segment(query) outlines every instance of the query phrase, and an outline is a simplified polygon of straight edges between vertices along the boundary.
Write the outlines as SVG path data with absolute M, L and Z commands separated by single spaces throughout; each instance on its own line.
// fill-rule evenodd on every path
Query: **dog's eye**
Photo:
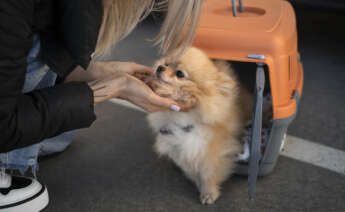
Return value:
M 176 76 L 179 78 L 184 78 L 184 76 L 185 76 L 183 72 L 179 70 L 176 71 Z
M 169 66 L 169 64 L 167 63 L 165 63 L 165 66 Z

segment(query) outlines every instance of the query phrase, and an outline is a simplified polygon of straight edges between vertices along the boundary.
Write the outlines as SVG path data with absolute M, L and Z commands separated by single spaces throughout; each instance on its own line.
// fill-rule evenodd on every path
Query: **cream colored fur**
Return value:
M 157 153 L 162 156 L 166 156 L 176 163 L 185 173 L 187 177 L 195 183 L 200 192 L 200 199 L 203 204 L 213 204 L 220 194 L 220 185 L 233 171 L 237 154 L 241 151 L 240 136 L 246 120 L 250 117 L 251 102 L 249 94 L 240 88 L 235 76 L 230 67 L 226 62 L 218 61 L 214 62 L 207 57 L 203 52 L 195 48 L 189 48 L 178 61 L 169 61 L 169 58 L 164 58 L 157 62 L 156 66 L 163 65 L 165 69 L 159 76 L 157 72 L 155 77 L 148 84 L 152 87 L 154 91 L 160 95 L 172 98 L 182 104 L 194 107 L 187 112 L 173 112 L 169 111 L 153 113 L 148 116 L 149 123 L 153 129 L 157 134 L 156 142 L 154 148 Z M 186 77 L 179 79 L 176 75 L 177 71 L 182 71 Z M 159 132 L 163 128 L 169 129 L 172 134 L 163 134 Z M 182 129 L 187 126 L 194 126 L 189 133 Z

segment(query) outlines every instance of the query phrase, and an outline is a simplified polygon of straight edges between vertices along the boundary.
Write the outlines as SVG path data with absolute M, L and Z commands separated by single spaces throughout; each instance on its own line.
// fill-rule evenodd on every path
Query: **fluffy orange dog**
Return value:
M 213 62 L 201 51 L 195 48 L 189 48 L 179 60 L 175 62 L 170 61 L 169 57 L 164 58 L 157 62 L 154 78 L 147 82 L 155 92 L 162 96 L 171 98 L 185 106 L 195 106 L 190 111 L 177 113 L 169 111 L 153 113 L 148 116 L 149 123 L 158 135 L 154 148 L 159 155 L 165 155 L 175 162 L 196 185 L 200 192 L 200 199 L 203 204 L 212 204 L 220 195 L 220 185 L 233 171 L 237 155 L 241 150 L 240 136 L 246 121 L 249 117 L 251 106 L 249 94 L 241 89 L 231 69 L 226 62 L 219 61 Z

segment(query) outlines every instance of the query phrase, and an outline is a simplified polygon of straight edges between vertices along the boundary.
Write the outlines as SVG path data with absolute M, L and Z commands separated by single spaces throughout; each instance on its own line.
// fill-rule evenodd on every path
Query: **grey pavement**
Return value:
M 66 152 L 41 160 L 39 178 L 48 185 L 51 201 L 48 212 L 105 212 L 112 211 L 121 212 L 142 211 L 146 212 L 215 211 L 219 212 L 234 211 L 294 211 L 314 211 L 318 212 L 345 211 L 345 175 L 312 165 L 308 163 L 281 156 L 274 172 L 258 180 L 255 200 L 249 202 L 247 181 L 245 177 L 234 176 L 224 184 L 222 197 L 213 206 L 204 206 L 199 203 L 197 190 L 171 162 L 157 157 L 152 150 L 152 146 L 154 138 L 147 124 L 144 113 L 108 102 L 97 105 L 96 110 L 98 119 L 91 128 L 80 130 L 72 146 Z M 305 74 L 305 87 L 297 118 L 288 129 L 290 135 L 340 150 L 345 150 L 345 36 L 345 16 L 313 12 L 297 11 L 300 50 L 304 64 Z M 151 65 L 157 57 L 157 52 L 145 39 L 153 37 L 159 26 L 149 19 L 141 25 L 130 37 L 120 44 L 107 59 L 126 60 Z
M 345 15 L 339 15 L 328 13 L 304 12 L 297 12 L 297 18 L 299 34 L 299 42 L 304 68 L 305 77 L 303 98 L 299 107 L 300 111 L 295 121 L 291 126 L 289 130 L 290 134 L 303 138 L 321 143 L 325 145 L 345 150 L 345 54 Z

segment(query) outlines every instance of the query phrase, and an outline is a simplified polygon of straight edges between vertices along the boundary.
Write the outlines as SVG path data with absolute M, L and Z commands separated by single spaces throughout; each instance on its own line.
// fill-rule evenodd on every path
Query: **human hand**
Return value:
M 102 62 L 92 61 L 89 65 L 88 69 L 84 70 L 82 67 L 78 66 L 66 77 L 65 82 L 78 81 L 89 82 L 106 78 L 110 77 L 115 74 L 126 73 L 136 77 L 137 78 L 144 81 L 147 77 L 152 75 L 152 69 L 146 66 L 134 63 L 135 62 L 119 62 L 115 61 L 109 62 Z
M 123 90 L 125 86 L 126 79 L 124 75 L 122 74 L 114 74 L 108 77 L 95 80 L 88 82 L 89 87 L 90 87 L 93 92 L 94 100 L 94 104 L 108 100 L 112 98 L 115 98 L 119 96 L 121 90 Z
M 149 112 L 156 112 L 165 110 L 169 109 L 175 111 L 180 111 L 180 107 L 177 103 L 170 99 L 161 97 L 156 94 L 143 82 L 135 77 L 125 73 L 121 73 L 119 74 L 114 74 L 109 77 L 102 79 L 93 81 L 88 83 L 94 94 L 94 100 L 95 104 L 101 102 L 108 100 L 112 98 L 118 98 L 126 100 L 140 107 Z
M 131 75 L 143 81 L 144 80 L 148 77 L 152 75 L 152 71 L 153 72 L 151 68 L 143 65 L 132 62 L 126 62 L 113 61 L 109 62 L 93 62 L 89 69 L 90 69 L 90 71 L 95 73 L 95 77 L 99 79 L 100 78 L 102 78 L 110 76 L 110 75 L 123 73 Z
M 169 109 L 177 112 L 181 110 L 181 107 L 174 101 L 170 99 L 159 96 L 151 90 L 151 88 L 142 81 L 126 73 L 126 78 L 125 87 L 120 92 L 118 97 L 126 100 L 140 107 L 149 112 L 156 112 L 165 110 Z

